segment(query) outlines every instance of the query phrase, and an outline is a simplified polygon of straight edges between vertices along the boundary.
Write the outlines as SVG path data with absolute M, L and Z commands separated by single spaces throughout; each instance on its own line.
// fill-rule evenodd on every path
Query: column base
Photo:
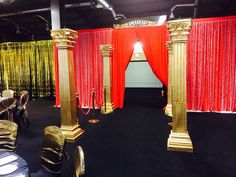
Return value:
M 104 105 L 101 109 L 101 113 L 104 114 L 108 114 L 113 112 L 114 110 L 114 105 L 111 103 L 107 103 L 106 105 L 106 109 L 105 111 L 105 107 Z
M 77 125 L 73 126 L 61 126 L 61 128 L 60 128 L 62 132 L 65 136 L 67 142 L 69 142 L 73 143 L 78 140 L 78 138 L 84 133 L 84 129 L 83 131 L 79 126 L 80 125 Z
M 188 133 L 189 132 L 183 133 L 174 133 L 172 130 L 171 132 L 168 139 L 167 148 L 168 151 L 176 151 L 189 152 L 193 152 L 193 149 L 192 142 Z
M 165 115 L 172 117 L 173 117 L 172 110 L 172 105 L 171 104 L 167 104 L 166 108 L 165 109 Z

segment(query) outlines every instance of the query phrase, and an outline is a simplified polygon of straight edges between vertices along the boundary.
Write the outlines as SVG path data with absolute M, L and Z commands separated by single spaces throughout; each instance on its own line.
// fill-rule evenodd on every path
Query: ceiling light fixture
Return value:
M 162 25 L 166 22 L 167 16 L 168 15 L 162 15 L 160 16 L 159 17 L 157 23 L 158 27 L 160 25 Z
M 16 34 L 20 34 L 21 33 L 20 30 L 20 26 L 18 24 L 16 27 Z
M 46 29 L 45 27 L 46 31 L 50 31 L 50 28 L 48 23 L 46 23 Z
M 172 11 L 170 15 L 169 14 L 169 19 L 175 19 L 175 17 Z
M 108 8 L 111 6 L 104 0 L 98 0 L 98 1 L 103 7 Z

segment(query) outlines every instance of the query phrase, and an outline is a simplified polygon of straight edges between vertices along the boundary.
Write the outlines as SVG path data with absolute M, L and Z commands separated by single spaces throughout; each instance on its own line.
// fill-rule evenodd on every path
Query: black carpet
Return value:
M 86 131 L 76 144 L 66 143 L 66 151 L 69 153 L 70 159 L 64 162 L 63 177 L 72 177 L 73 169 L 73 151 L 77 145 L 81 145 L 85 153 L 86 173 L 86 177 L 236 177 L 236 114 L 200 113 L 188 113 L 188 128 L 194 147 L 194 153 L 172 152 L 167 152 L 167 141 L 170 131 L 168 124 L 172 119 L 164 115 L 162 110 L 163 104 L 163 98 L 161 98 L 159 89 L 126 89 L 125 100 L 125 107 L 121 110 L 116 110 L 113 114 L 104 116 L 97 112 L 96 116 L 102 121 L 97 124 L 90 124 L 86 121 L 92 116 L 88 116 L 80 115 L 80 121 L 81 127 Z M 60 125 L 60 110 L 53 107 L 54 101 L 42 100 L 38 100 L 29 102 L 30 124 L 30 128 L 24 131 L 20 131 L 18 135 L 18 142 L 17 153 L 27 161 L 31 172 L 35 172 L 39 170 L 43 129 L 49 125 Z

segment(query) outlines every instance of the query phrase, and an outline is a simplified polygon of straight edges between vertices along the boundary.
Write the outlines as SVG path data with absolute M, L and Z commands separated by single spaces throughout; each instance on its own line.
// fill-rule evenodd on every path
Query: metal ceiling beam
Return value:
M 34 35 L 34 33 L 33 32 L 29 30 L 24 27 L 23 27 L 20 25 L 11 20 L 4 18 L 0 18 L 0 20 L 8 23 L 16 26 L 17 27 L 15 28 L 20 27 L 18 28 L 32 35 Z
M 19 15 L 30 14 L 49 11 L 52 9 L 49 7 L 46 8 L 43 8 L 35 9 L 20 11 L 9 13 L 0 14 L 0 18 L 3 17 L 15 16 Z M 65 7 L 66 9 L 69 8 L 67 9 L 71 8 L 86 7 L 91 7 L 93 4 L 90 2 L 86 2 L 84 3 L 70 4 L 66 4 Z

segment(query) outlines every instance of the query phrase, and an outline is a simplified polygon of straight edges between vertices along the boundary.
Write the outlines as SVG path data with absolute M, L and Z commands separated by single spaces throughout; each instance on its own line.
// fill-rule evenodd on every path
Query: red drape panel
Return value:
M 126 29 L 114 29 L 112 33 L 113 54 L 112 63 L 112 101 L 116 108 L 122 108 L 123 106 L 124 97 L 125 85 L 125 71 L 131 57 L 134 49 L 134 45 L 137 40 L 136 31 L 132 28 Z
M 157 77 L 163 84 L 167 86 L 168 80 L 168 51 L 166 46 L 166 42 L 168 38 L 168 32 L 165 24 L 161 26 L 149 27 L 141 27 L 136 29 L 137 34 L 138 38 L 143 45 L 143 48 L 144 52 L 152 70 Z
M 55 42 L 53 48 L 54 54 L 54 70 L 55 76 L 54 74 L 55 78 L 55 96 L 56 94 L 55 106 L 58 107 L 60 106 L 60 99 L 59 84 L 59 77 L 58 62 L 58 51 L 56 45 L 56 44 Z
M 79 93 L 79 97 L 80 103 L 82 107 L 92 107 L 92 89 L 94 89 L 95 95 L 95 107 L 101 107 L 103 103 L 103 61 L 100 49 L 100 45 L 105 44 L 111 44 L 112 40 L 112 28 L 104 28 L 106 29 L 84 30 L 78 30 L 78 38 L 74 49 L 75 53 L 75 65 L 77 92 Z
M 194 19 L 188 42 L 187 65 L 187 93 L 188 109 L 198 111 L 219 111 L 221 112 L 225 111 L 229 112 L 236 111 L 236 17 L 224 17 L 220 18 Z

